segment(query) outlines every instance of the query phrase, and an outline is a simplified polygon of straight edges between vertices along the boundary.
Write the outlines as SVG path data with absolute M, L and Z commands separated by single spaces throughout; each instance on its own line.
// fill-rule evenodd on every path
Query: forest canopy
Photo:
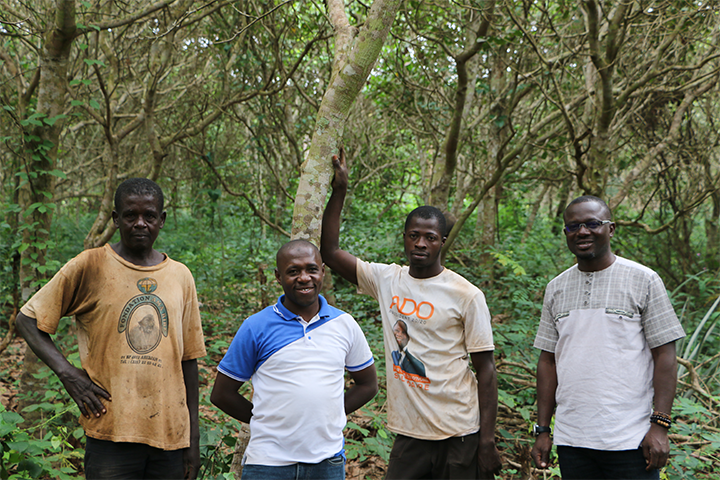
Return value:
M 240 321 L 277 297 L 272 274 L 274 251 L 292 236 L 316 239 L 332 173 L 331 158 L 342 144 L 349 157 L 350 185 L 341 235 L 342 247 L 367 260 L 404 262 L 400 234 L 405 215 L 417 205 L 432 204 L 444 210 L 454 225 L 443 251 L 447 264 L 486 292 L 495 330 L 501 399 L 499 427 L 507 479 L 539 473 L 527 462 L 528 427 L 534 421 L 534 368 L 538 354 L 531 348 L 546 282 L 573 263 L 561 234 L 563 209 L 572 198 L 587 193 L 607 200 L 617 225 L 613 251 L 655 269 L 664 280 L 688 337 L 678 348 L 681 365 L 677 412 L 680 420 L 667 473 L 671 478 L 711 477 L 720 447 L 717 322 L 718 274 L 720 267 L 720 154 L 718 86 L 720 71 L 720 10 L 716 2 L 648 0 L 638 1 L 381 0 L 273 1 L 186 0 L 146 2 L 50 0 L 0 0 L 0 331 L 4 356 L 17 347 L 13 321 L 24 301 L 76 253 L 113 240 L 112 193 L 123 179 L 140 176 L 156 180 L 165 191 L 168 220 L 157 247 L 190 267 L 196 279 L 209 346 L 203 374 L 211 383 L 216 365 Z M 377 306 L 336 277 L 325 293 L 362 322 L 377 358 L 382 348 Z M 384 458 L 390 434 L 382 429 L 382 391 L 348 438 L 357 442 L 357 458 Z M 219 475 L 231 467 L 214 456 L 213 444 L 233 447 L 208 419 L 205 429 L 207 476 Z M 20 394 L 6 405 L 25 415 L 18 403 L 38 404 Z M 45 427 L 60 437 L 57 430 L 73 423 L 59 417 Z M 47 405 L 69 404 L 60 391 Z M 18 389 L 13 375 L 4 388 Z M 67 469 L 79 463 L 63 456 Z

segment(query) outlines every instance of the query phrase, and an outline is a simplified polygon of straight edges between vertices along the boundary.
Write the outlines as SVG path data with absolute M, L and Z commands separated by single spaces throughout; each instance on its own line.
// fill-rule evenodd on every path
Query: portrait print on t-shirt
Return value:
M 138 354 L 147 354 L 156 349 L 163 337 L 168 337 L 168 316 L 166 307 L 162 299 L 153 293 L 158 285 L 155 279 L 147 277 L 137 281 L 137 286 L 141 294 L 130 299 L 126 304 L 121 313 L 118 325 L 118 333 L 125 333 L 128 344 L 132 350 Z
M 393 333 L 398 344 L 399 349 L 391 352 L 393 363 L 393 368 L 397 375 L 399 374 L 405 377 L 406 381 L 411 381 L 423 383 L 431 383 L 426 375 L 425 364 L 407 350 L 410 337 L 407 324 L 404 320 L 398 320 L 393 327 Z

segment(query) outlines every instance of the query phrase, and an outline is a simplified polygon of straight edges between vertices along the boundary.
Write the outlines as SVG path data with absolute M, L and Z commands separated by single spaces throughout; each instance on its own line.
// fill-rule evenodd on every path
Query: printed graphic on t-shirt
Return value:
M 435 308 L 432 303 L 425 301 L 418 302 L 409 298 L 400 298 L 397 296 L 393 296 L 390 308 L 391 313 L 397 318 L 424 326 L 434 313 Z
M 128 344 L 135 353 L 143 355 L 151 352 L 156 349 L 162 338 L 168 336 L 168 314 L 164 302 L 156 295 L 152 294 L 157 288 L 157 280 L 147 277 L 136 282 L 141 294 L 134 297 L 127 302 L 121 313 L 118 326 L 118 333 L 125 333 Z
M 431 382 L 427 377 L 424 363 L 419 359 L 408 351 L 408 345 L 410 338 L 407 323 L 403 320 L 398 320 L 393 327 L 393 333 L 398 344 L 398 350 L 392 351 L 391 356 L 393 360 L 393 369 L 395 378 L 403 381 L 410 386 L 414 387 L 427 389 Z

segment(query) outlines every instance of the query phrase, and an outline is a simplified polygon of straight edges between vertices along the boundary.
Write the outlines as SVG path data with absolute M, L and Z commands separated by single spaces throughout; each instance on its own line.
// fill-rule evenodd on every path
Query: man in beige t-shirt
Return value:
M 497 382 L 493 353 L 494 347 L 489 312 L 482 292 L 461 276 L 442 266 L 440 256 L 446 233 L 445 217 L 437 208 L 426 206 L 417 208 L 408 215 L 403 236 L 408 266 L 364 262 L 339 247 L 339 230 L 340 216 L 348 184 L 348 174 L 342 149 L 340 158 L 333 157 L 335 176 L 332 183 L 333 191 L 324 212 L 321 242 L 322 259 L 334 271 L 358 286 L 358 292 L 370 295 L 378 301 L 382 317 L 386 358 L 388 408 L 387 419 L 389 429 L 397 434 L 391 454 L 386 478 L 487 478 L 500 471 L 501 461 L 494 439 L 497 408 Z M 470 368 L 469 359 L 477 370 L 475 375 Z
M 34 352 L 56 373 L 82 413 L 80 421 L 86 433 L 85 475 L 87 479 L 126 478 L 195 478 L 199 467 L 198 386 L 197 358 L 206 355 L 194 281 L 187 267 L 154 249 L 153 245 L 165 220 L 162 191 L 156 183 L 143 177 L 124 181 L 116 191 L 113 219 L 122 239 L 118 243 L 84 251 L 69 262 L 22 307 L 17 319 L 18 329 Z M 78 329 L 78 344 L 82 369 L 75 368 L 55 346 L 50 335 L 55 334 L 60 318 L 74 315 Z

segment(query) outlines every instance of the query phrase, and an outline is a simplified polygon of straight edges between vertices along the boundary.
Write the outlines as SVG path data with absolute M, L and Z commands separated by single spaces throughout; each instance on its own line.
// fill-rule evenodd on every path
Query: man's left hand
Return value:
M 495 474 L 500 474 L 502 463 L 499 451 L 497 449 L 494 441 L 485 442 L 481 441 L 478 452 L 478 466 L 481 479 L 493 479 Z
M 659 469 L 665 466 L 669 455 L 670 448 L 667 433 L 667 429 L 659 425 L 652 423 L 650 428 L 643 440 L 641 444 L 644 456 L 647 463 L 646 470 Z
M 184 476 L 184 480 L 195 480 L 197 476 L 200 466 L 200 460 L 199 443 L 192 444 L 192 442 L 190 447 L 183 450 Z

